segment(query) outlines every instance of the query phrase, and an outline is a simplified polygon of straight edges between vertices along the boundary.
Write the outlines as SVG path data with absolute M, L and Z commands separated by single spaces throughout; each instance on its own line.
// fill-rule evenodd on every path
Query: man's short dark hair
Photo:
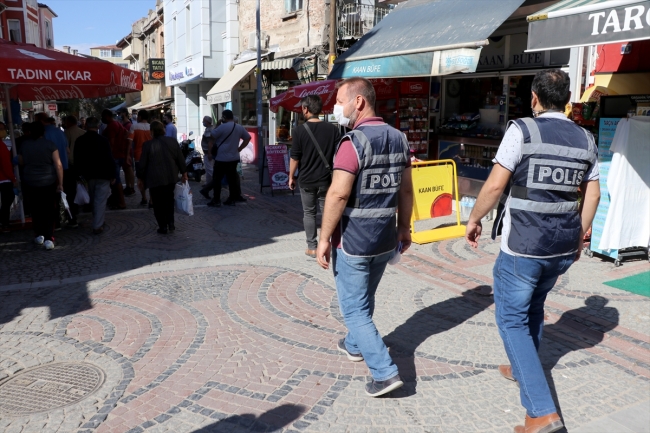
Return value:
M 53 117 L 48 117 L 46 120 L 48 124 L 53 125 L 57 124 L 56 123 L 56 119 Z
M 78 121 L 76 117 L 72 115 L 67 115 L 69 116 L 65 116 L 63 119 L 64 124 L 77 125 Z
M 339 89 L 344 85 L 348 85 L 348 95 L 351 99 L 357 95 L 361 95 L 366 100 L 370 106 L 374 109 L 376 101 L 376 93 L 372 83 L 368 79 L 361 77 L 352 77 L 337 83 L 336 88 Z
M 124 114 L 128 115 L 128 109 L 127 109 L 123 107 L 124 108 L 121 108 L 117 110 L 117 114 L 120 115 Z
M 146 110 L 139 110 L 137 116 L 140 119 L 144 120 L 149 121 L 150 117 L 149 112 Z
M 25 122 L 21 124 L 21 129 L 23 133 L 24 134 L 31 134 L 31 130 L 32 124 L 31 122 Z
M 30 129 L 32 138 L 37 139 L 41 137 L 45 134 L 45 126 L 40 122 L 33 122 Z
M 100 121 L 95 117 L 88 117 L 85 123 L 86 129 L 98 129 Z
M 156 120 L 152 122 L 150 126 L 150 130 L 152 133 L 153 137 L 157 137 L 164 136 L 165 134 L 165 127 L 161 122 Z
M 113 117 L 113 112 L 109 109 L 104 109 L 101 114 L 102 119 L 103 118 L 112 119 Z
M 307 108 L 308 112 L 316 116 L 321 114 L 322 108 L 322 98 L 318 95 L 307 95 L 300 100 L 302 108 Z
M 163 117 L 169 119 L 169 121 L 173 121 L 173 117 L 171 113 L 170 112 L 163 114 Z
M 223 119 L 228 120 L 234 120 L 234 115 L 232 111 L 230 110 L 224 110 L 222 113 L 222 115 Z
M 531 85 L 531 89 L 537 96 L 541 105 L 544 109 L 549 109 L 564 110 L 565 106 L 568 102 L 570 97 L 570 78 L 567 73 L 558 69 L 550 69 L 538 72 L 535 76 Z

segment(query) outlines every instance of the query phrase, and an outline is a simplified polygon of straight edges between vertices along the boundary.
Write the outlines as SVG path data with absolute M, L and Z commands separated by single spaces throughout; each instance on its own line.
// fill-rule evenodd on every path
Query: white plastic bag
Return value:
M 192 216 L 193 212 L 192 193 L 188 182 L 183 183 L 178 183 L 176 184 L 174 192 L 175 206 L 178 212 L 185 215 Z
M 82 205 L 89 204 L 90 202 L 90 198 L 88 192 L 86 188 L 82 182 L 78 182 L 77 185 L 76 192 L 76 196 L 74 202 L 74 203 L 78 205 Z

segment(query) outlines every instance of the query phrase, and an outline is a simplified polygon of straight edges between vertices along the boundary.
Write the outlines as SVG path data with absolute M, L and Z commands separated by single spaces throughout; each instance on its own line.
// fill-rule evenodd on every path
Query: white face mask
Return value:
M 344 107 L 348 104 L 340 105 L 338 104 L 334 106 L 333 110 L 333 114 L 335 117 L 337 121 L 341 126 L 348 127 L 350 123 L 350 118 L 344 116 Z M 347 103 L 352 102 L 351 100 Z

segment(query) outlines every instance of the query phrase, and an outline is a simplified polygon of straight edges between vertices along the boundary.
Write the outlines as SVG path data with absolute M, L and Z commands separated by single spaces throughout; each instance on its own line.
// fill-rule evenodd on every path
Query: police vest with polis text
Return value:
M 409 159 L 409 149 L 404 134 L 386 124 L 378 125 L 361 125 L 344 136 L 341 141 L 350 139 L 358 156 L 359 164 L 359 172 L 355 180 L 351 194 L 341 219 L 341 247 L 347 255 L 367 257 L 376 256 L 394 250 L 397 245 L 396 216 L 398 197 L 403 172 Z
M 561 119 L 542 117 L 520 119 L 510 122 L 510 126 L 518 127 L 523 137 L 522 154 L 521 161 L 514 171 L 509 189 L 499 206 L 495 227 L 501 227 L 506 200 L 510 217 L 510 223 L 508 239 L 508 248 L 517 255 L 533 257 L 547 257 L 576 253 L 581 230 L 581 221 L 579 213 L 578 189 L 591 166 L 597 163 L 597 149 L 592 135 L 584 129 L 571 122 Z M 492 236 L 494 240 L 498 230 L 493 230 Z

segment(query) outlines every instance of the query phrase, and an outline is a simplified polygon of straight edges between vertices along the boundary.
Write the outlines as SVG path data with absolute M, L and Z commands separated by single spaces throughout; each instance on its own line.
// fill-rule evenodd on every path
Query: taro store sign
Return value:
M 153 81 L 157 81 L 165 79 L 165 59 L 149 59 L 148 63 L 149 80 Z

